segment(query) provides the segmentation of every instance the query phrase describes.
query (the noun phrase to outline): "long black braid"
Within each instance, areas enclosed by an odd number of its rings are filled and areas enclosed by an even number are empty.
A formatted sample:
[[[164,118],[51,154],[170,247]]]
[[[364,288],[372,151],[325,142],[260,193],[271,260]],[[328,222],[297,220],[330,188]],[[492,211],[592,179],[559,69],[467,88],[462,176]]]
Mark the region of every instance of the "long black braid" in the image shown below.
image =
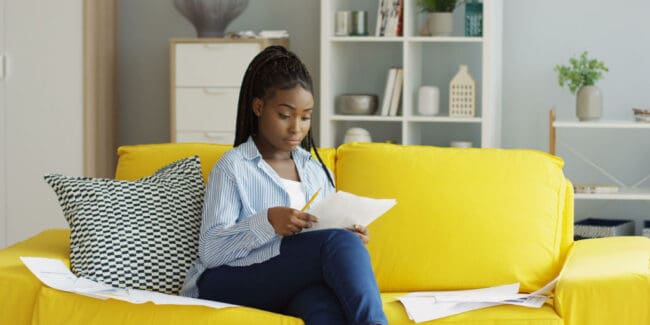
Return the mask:
[[[281,46],[269,46],[256,56],[249,65],[244,76],[239,97],[234,146],[238,146],[248,140],[249,136],[256,136],[258,129],[258,119],[252,108],[253,98],[263,99],[270,95],[270,92],[276,89],[289,89],[299,86],[313,94],[313,85],[311,77],[306,67],[294,53]],[[330,183],[334,186],[333,180],[318,151],[310,129],[307,135],[301,142],[301,147],[309,152],[313,149]]]

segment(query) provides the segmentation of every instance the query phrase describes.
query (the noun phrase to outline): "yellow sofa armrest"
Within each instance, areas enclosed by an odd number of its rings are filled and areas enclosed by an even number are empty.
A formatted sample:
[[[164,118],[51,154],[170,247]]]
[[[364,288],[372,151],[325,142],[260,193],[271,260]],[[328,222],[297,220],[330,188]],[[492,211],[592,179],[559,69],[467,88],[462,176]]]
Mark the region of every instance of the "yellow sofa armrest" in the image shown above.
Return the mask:
[[[33,308],[42,284],[24,265],[20,259],[21,256],[30,256],[54,258],[59,259],[68,264],[70,230],[64,229],[50,229],[28,239],[1,250],[0,251],[0,324],[32,324]]]
[[[569,254],[556,286],[555,309],[563,319],[565,325],[584,324],[596,325],[603,324],[650,324],[650,239],[643,237],[612,237],[606,238],[584,240],[575,242]]]

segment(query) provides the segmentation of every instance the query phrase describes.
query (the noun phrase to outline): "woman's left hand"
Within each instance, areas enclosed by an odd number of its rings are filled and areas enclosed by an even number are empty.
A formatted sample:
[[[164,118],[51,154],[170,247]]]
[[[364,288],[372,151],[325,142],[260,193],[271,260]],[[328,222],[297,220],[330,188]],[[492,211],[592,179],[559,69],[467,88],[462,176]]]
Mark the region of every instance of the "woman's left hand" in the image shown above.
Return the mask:
[[[353,232],[362,240],[365,245],[369,242],[369,233],[367,228],[363,226],[359,225],[355,225],[351,228],[347,229]]]

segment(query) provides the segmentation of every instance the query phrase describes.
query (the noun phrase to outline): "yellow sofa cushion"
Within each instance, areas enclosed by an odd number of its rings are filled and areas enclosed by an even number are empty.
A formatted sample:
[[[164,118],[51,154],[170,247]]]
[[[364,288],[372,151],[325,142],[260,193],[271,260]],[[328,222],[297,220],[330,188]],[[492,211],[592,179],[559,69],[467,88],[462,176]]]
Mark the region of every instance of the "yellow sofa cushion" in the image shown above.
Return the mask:
[[[221,324],[246,325],[253,324],[286,325],[300,325],[304,322],[297,318],[246,307],[232,307],[217,309],[200,306],[156,305],[152,303],[136,304],[111,299],[103,300],[88,297],[44,287],[40,292],[34,310],[33,325],[82,324],[88,325],[111,324],[153,324],[157,325],[192,324]]]
[[[480,325],[563,325],[563,321],[554,310],[552,304],[546,304],[539,308],[528,308],[519,306],[507,305],[501,305],[467,312],[427,322],[419,323],[424,325],[445,324]],[[397,298],[408,293],[403,293],[382,293],[383,308],[390,325],[412,325],[416,323],[408,319],[408,316],[403,306]]]
[[[556,309],[567,325],[587,324],[594,325],[621,324],[650,324],[650,238],[629,236],[583,240],[575,242],[556,286]]]
[[[464,149],[365,143],[358,143],[339,146],[336,163],[338,189],[361,195],[379,198],[397,198],[397,205],[381,218],[370,225],[371,240],[368,246],[381,292],[427,290],[448,290],[483,287],[520,281],[523,292],[538,289],[558,274],[561,266],[561,251],[566,184],[562,171],[563,162],[558,158],[539,152],[527,150],[483,149]]]
[[[165,143],[163,144],[153,144],[122,146],[118,148],[118,160],[116,171],[115,178],[121,180],[135,180],[152,174],[160,168],[174,161],[194,155],[198,155],[201,161],[204,182],[206,182],[210,172],[213,166],[224,153],[232,148],[232,145],[201,143]],[[332,148],[319,149],[319,153],[326,166],[334,173],[336,153],[336,150]]]
[[[121,180],[135,180],[152,174],[157,170],[166,165],[177,160],[195,155],[198,155],[201,161],[202,171],[204,182],[206,181],[210,171],[216,162],[224,153],[232,148],[232,145],[200,143],[165,143],[163,144],[154,144],[123,146],[118,148],[118,160],[116,171],[115,178]]]

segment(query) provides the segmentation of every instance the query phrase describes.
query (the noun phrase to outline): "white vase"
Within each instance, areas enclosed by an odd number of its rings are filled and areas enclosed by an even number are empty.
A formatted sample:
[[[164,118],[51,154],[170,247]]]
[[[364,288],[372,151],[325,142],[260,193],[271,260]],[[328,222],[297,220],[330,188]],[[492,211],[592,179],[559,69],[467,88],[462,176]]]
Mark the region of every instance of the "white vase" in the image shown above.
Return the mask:
[[[593,121],[601,118],[603,111],[603,96],[601,90],[595,86],[583,86],[578,90],[576,98],[576,115],[580,121]]]
[[[451,36],[453,29],[453,17],[452,13],[444,12],[434,12],[428,14],[427,23],[428,28],[429,32],[432,36]]]
[[[439,114],[439,88],[434,86],[420,86],[418,93],[418,114],[424,116],[433,116]]]

